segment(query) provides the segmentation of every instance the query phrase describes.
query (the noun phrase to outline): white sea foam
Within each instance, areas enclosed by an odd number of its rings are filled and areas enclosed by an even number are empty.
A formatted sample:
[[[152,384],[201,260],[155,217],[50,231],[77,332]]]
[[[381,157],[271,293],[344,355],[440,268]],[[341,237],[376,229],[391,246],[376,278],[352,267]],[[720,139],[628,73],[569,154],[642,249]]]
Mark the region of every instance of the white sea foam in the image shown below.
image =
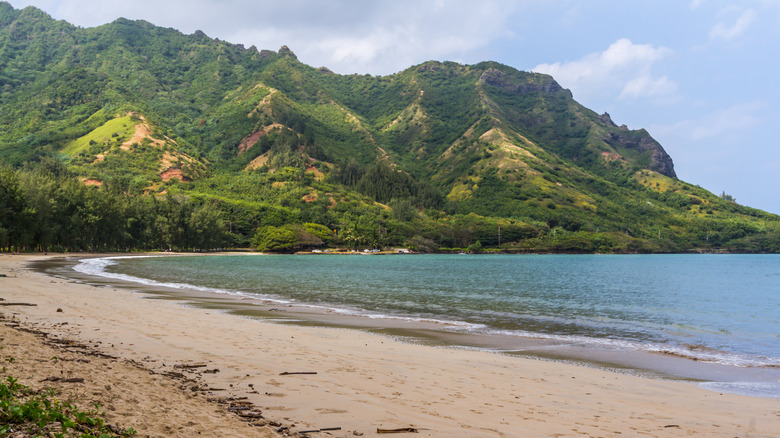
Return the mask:
[[[454,331],[468,331],[472,332],[487,329],[487,326],[483,324],[476,324],[463,321],[434,318],[403,316],[392,315],[379,313],[359,313],[355,316],[361,316],[373,319],[390,319],[422,323],[430,323],[447,327]]]
[[[147,286],[159,287],[175,289],[185,289],[201,292],[235,296],[246,299],[261,299],[265,301],[270,301],[279,304],[291,304],[292,300],[277,299],[270,297],[260,296],[232,290],[199,286],[185,283],[163,282],[129,275],[120,273],[116,273],[107,271],[107,267],[117,264],[117,260],[131,258],[148,258],[157,256],[119,256],[115,257],[92,258],[79,260],[80,263],[72,267],[76,271],[85,274],[100,277],[141,284]]]
[[[666,344],[607,338],[601,338],[573,335],[548,334],[518,330],[493,330],[486,333],[556,341],[570,345],[579,345],[610,350],[629,351],[640,351],[671,355],[698,361],[745,368],[762,367],[780,367],[780,358],[737,354],[721,351],[709,350],[703,351]]]
[[[697,385],[701,388],[714,391],[757,397],[776,398],[780,398],[780,382],[704,382]]]

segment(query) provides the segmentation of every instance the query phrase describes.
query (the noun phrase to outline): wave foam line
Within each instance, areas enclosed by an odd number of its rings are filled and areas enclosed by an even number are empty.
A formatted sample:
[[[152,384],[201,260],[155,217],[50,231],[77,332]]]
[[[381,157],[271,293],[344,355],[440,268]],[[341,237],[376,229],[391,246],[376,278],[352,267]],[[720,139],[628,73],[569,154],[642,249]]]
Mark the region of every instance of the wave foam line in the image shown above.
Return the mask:
[[[717,392],[722,392],[757,397],[772,398],[776,398],[780,399],[780,382],[773,383],[771,382],[702,382],[697,385],[704,389]]]
[[[361,309],[354,309],[333,306],[301,303],[291,299],[283,299],[266,295],[216,288],[206,287],[185,283],[162,282],[135,276],[107,271],[108,266],[117,265],[117,260],[123,259],[138,258],[171,257],[169,256],[117,256],[113,257],[93,258],[79,260],[79,264],[72,268],[76,271],[88,275],[141,284],[148,286],[193,290],[201,292],[235,296],[245,299],[260,300],[277,304],[293,305],[297,307],[313,309],[328,312],[333,312],[347,316],[363,317],[373,319],[401,320],[411,322],[436,324],[447,327],[457,327],[458,331],[463,330],[474,331],[487,328],[484,324],[475,324],[462,321],[419,317],[403,316],[372,312]]]
[[[72,267],[76,271],[88,275],[142,284],[147,286],[162,287],[176,289],[186,289],[209,293],[215,293],[223,295],[230,295],[243,298],[260,299],[280,304],[290,304],[292,301],[277,299],[272,297],[252,295],[242,292],[231,290],[193,285],[194,284],[183,283],[163,282],[119,273],[115,273],[107,271],[107,267],[117,264],[117,260],[121,259],[162,257],[164,256],[118,256],[116,257],[92,258],[79,260],[79,264]]]
[[[626,351],[642,351],[652,353],[664,354],[697,361],[719,364],[743,368],[772,367],[780,367],[780,358],[737,354],[723,351],[698,351],[669,344],[665,344],[606,338],[597,338],[584,336],[547,334],[543,333],[518,330],[492,330],[485,334],[506,335],[563,342],[567,344]]]

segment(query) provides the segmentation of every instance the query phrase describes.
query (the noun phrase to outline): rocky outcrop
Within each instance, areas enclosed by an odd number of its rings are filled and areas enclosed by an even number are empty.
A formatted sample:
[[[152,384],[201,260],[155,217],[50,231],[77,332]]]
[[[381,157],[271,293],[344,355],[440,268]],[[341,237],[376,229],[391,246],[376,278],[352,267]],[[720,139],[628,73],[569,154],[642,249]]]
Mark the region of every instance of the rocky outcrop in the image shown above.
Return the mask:
[[[604,140],[611,146],[617,149],[621,148],[632,149],[645,153],[649,153],[650,157],[649,169],[669,177],[677,178],[672,159],[658,142],[650,136],[648,132],[643,129],[636,131],[626,131],[617,133],[613,132]]]
[[[297,57],[288,46],[284,45],[279,49],[278,54],[283,56],[287,56],[293,59],[297,60]]]
[[[549,75],[533,74],[532,81],[528,81],[520,82],[515,78],[508,75],[501,70],[494,68],[487,68],[479,78],[479,83],[498,88],[506,92],[515,93],[529,93],[534,92],[546,94],[551,94],[559,92],[564,89]]]
[[[601,115],[597,115],[596,117],[600,122],[609,126],[616,127],[618,127],[617,126],[611,118],[611,117],[608,112],[603,112],[605,113]]]

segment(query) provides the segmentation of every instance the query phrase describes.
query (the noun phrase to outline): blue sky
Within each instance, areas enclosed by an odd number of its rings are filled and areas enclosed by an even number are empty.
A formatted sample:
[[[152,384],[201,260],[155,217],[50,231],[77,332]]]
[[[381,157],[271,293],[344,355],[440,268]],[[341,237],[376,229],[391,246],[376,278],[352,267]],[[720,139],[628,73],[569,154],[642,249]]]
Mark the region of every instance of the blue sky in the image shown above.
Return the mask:
[[[470,64],[491,59],[519,69],[549,73],[581,103],[599,113],[609,112],[616,123],[648,130],[672,156],[679,178],[719,194],[725,191],[743,204],[780,214],[780,142],[773,131],[780,126],[780,87],[777,82],[780,45],[780,0],[513,0],[379,0],[375,1],[333,0],[306,1],[222,0],[30,0],[10,0],[17,9],[31,4],[56,17],[87,28],[122,18],[142,19],[189,34],[199,29],[212,37],[272,51],[288,44],[301,61],[313,66],[326,66],[338,73],[389,74],[428,60],[449,60]]]

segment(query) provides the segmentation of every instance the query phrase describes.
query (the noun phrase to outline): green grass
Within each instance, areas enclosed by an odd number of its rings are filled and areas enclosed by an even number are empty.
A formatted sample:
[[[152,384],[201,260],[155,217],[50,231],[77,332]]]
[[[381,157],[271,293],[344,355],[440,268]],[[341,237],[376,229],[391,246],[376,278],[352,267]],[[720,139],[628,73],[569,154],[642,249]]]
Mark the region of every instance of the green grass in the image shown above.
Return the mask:
[[[676,180],[653,171],[645,169],[637,172],[632,177],[642,185],[658,192],[677,191],[681,189],[682,185]]]
[[[127,437],[135,435],[136,431],[129,429],[115,432],[113,427],[106,425],[104,419],[105,413],[99,411],[100,406],[96,404],[93,410],[83,411],[65,401],[58,400],[53,391],[34,391],[27,387],[18,383],[16,379],[9,376],[4,382],[0,382],[0,437],[16,432],[23,432],[27,436],[64,438],[68,437],[91,438],[104,438]]]
[[[135,131],[135,126],[141,121],[128,115],[110,120],[101,126],[87,134],[69,143],[61,152],[67,155],[73,156],[89,148],[91,142],[99,144],[107,144],[113,141],[124,141],[130,138]]]

